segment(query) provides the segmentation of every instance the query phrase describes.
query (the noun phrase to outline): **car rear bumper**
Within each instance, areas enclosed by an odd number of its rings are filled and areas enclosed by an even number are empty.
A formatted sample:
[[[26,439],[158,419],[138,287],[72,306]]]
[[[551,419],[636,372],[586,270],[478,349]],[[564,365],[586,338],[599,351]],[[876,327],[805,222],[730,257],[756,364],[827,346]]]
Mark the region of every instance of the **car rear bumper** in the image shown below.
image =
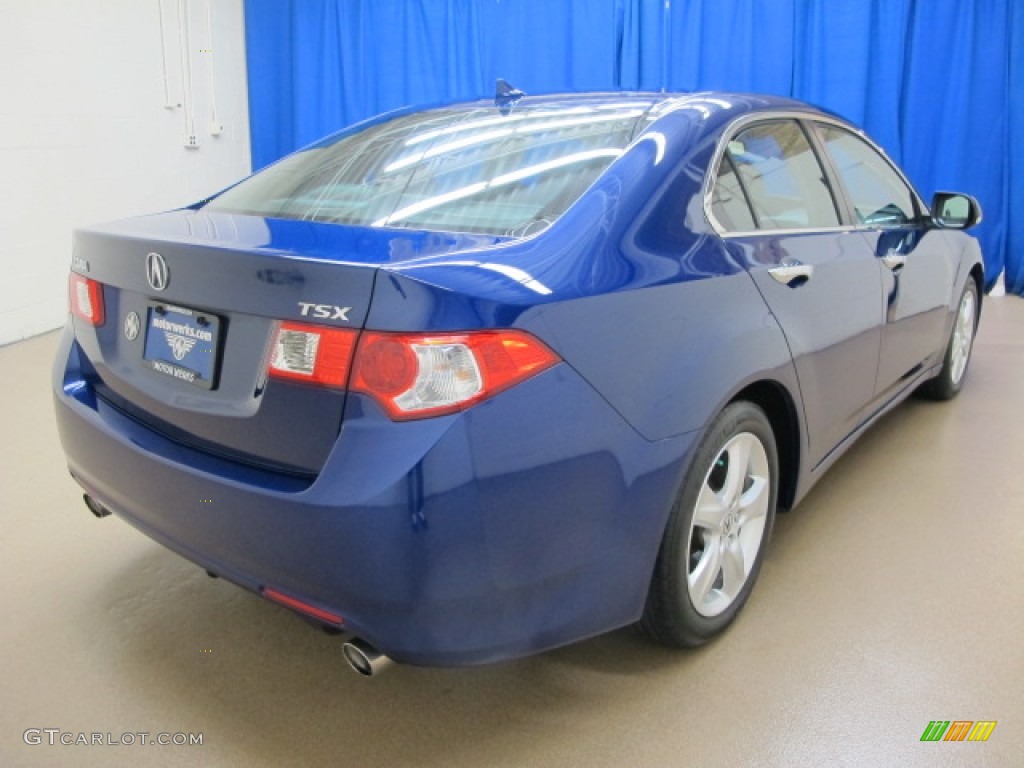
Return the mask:
[[[269,587],[343,617],[345,629],[365,639],[399,662],[432,665],[485,663],[541,651],[628,624],[640,616],[664,524],[694,439],[693,433],[651,443],[641,437],[568,365],[558,366],[466,412],[452,416],[401,423],[389,422],[370,401],[350,395],[342,432],[319,477],[308,487],[173,443],[98,400],[79,369],[80,351],[70,331],[65,332],[54,373],[55,404],[60,435],[72,474],[91,496],[156,540],[207,569],[256,592]]]

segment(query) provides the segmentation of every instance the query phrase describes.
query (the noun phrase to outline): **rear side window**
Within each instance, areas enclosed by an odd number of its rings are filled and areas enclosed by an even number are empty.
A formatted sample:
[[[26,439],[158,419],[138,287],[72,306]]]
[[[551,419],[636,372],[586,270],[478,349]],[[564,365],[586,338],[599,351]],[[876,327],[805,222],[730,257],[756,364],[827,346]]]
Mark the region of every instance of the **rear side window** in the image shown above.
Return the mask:
[[[717,221],[728,231],[733,232],[755,230],[756,226],[746,195],[738,180],[734,165],[726,154],[721,162],[712,195],[712,211]]]
[[[858,223],[871,226],[900,226],[914,221],[916,209],[913,194],[901,177],[875,149],[851,132],[833,126],[817,125],[818,130],[854,207]]]
[[[744,231],[746,220],[742,215],[740,201],[748,202],[755,227],[764,230],[779,230],[838,227],[840,223],[835,203],[823,170],[803,130],[796,121],[785,120],[757,124],[737,134],[728,144],[720,165],[712,198],[712,212],[726,231]]]
[[[290,156],[229,189],[207,205],[207,209],[279,218],[293,218],[362,226],[419,229],[521,236],[541,230],[560,216],[626,148],[648,103],[623,101],[607,105],[559,107],[541,105],[501,114],[495,109],[434,110],[396,118],[336,140],[325,142]]]

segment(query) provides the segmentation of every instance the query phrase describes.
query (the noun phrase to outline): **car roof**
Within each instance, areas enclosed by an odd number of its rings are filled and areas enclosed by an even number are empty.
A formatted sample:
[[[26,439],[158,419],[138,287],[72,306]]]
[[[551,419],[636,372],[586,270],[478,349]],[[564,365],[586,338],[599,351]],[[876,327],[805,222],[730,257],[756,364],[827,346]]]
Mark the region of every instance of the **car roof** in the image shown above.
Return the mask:
[[[511,111],[565,109],[585,107],[606,108],[616,106],[640,108],[656,113],[666,112],[689,106],[712,105],[718,110],[737,112],[783,110],[808,110],[831,114],[826,110],[791,98],[767,94],[724,91],[669,92],[627,91],[602,91],[598,92],[572,92],[526,95],[511,101]],[[449,110],[495,108],[495,99],[481,99],[436,105]]]
[[[505,114],[537,112],[622,109],[638,110],[638,135],[652,128],[666,115],[685,113],[694,121],[704,123],[707,130],[713,131],[740,115],[759,112],[806,113],[810,115],[825,115],[849,124],[845,118],[829,110],[791,98],[768,94],[724,91],[671,92],[627,91],[602,91],[598,92],[572,92],[532,95],[524,95],[501,104],[495,99],[450,102],[428,106],[407,108],[373,118],[370,123],[402,114],[440,110],[456,114],[463,112],[501,110]]]
[[[599,91],[595,92],[572,92],[526,95],[501,102],[496,98],[472,100],[450,100],[436,103],[405,106],[369,117],[330,134],[300,149],[309,149],[328,145],[342,137],[397,118],[419,114],[444,113],[453,120],[460,121],[475,113],[484,118],[487,113],[500,113],[504,115],[587,110],[635,110],[637,114],[636,138],[660,125],[667,115],[684,116],[692,123],[701,123],[700,133],[716,133],[740,115],[759,112],[805,113],[809,115],[826,115],[844,123],[856,130],[860,130],[840,115],[808,103],[777,95],[724,91],[675,92],[620,91]]]

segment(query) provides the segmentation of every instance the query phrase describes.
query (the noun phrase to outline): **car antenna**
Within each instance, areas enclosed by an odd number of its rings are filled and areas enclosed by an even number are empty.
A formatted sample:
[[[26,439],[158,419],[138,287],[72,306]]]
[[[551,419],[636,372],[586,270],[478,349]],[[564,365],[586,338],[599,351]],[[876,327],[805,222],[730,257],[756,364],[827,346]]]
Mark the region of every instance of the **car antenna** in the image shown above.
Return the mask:
[[[505,80],[501,78],[497,78],[496,82],[495,105],[503,115],[507,115],[513,107],[526,93],[514,87]]]

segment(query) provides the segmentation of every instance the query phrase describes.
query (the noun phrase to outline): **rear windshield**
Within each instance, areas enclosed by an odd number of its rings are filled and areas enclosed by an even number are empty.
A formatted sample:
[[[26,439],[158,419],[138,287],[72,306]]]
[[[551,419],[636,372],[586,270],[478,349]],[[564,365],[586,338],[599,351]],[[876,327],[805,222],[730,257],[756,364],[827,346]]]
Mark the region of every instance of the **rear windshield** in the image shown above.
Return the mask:
[[[647,104],[626,102],[595,106],[535,107],[502,115],[497,109],[427,111],[397,118],[293,154],[236,185],[206,205],[208,210],[366,226],[482,233],[503,236],[523,236],[541,230],[560,216],[624,150]]]

